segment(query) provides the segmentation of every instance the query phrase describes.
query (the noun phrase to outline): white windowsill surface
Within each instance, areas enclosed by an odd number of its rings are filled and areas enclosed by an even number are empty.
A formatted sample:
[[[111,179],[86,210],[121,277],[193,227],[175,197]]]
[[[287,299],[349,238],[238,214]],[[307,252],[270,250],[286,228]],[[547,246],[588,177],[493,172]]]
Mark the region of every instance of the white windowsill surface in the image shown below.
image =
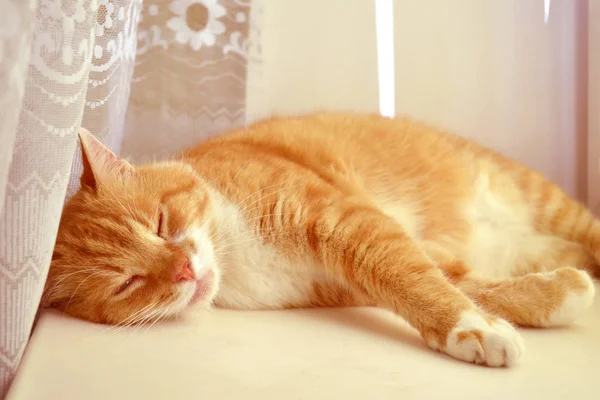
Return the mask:
[[[156,325],[148,330],[106,332],[106,327],[78,321],[53,312],[42,315],[9,396],[8,400],[137,399],[417,399],[453,398],[470,399],[597,399],[600,358],[600,296],[596,296],[595,305],[571,327],[551,330],[522,329],[528,350],[518,366],[508,369],[492,369],[459,362],[428,350],[418,336],[402,322],[389,314],[370,309],[309,310],[258,312],[238,312],[221,310],[191,312],[182,320]]]

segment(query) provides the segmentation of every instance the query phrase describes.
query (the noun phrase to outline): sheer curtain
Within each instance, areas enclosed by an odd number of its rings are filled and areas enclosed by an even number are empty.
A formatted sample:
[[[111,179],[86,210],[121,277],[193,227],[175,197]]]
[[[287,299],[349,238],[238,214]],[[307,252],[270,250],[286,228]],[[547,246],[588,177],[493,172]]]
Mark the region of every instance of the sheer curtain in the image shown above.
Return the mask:
[[[131,0],[0,0],[0,195],[0,399],[6,391],[25,349],[35,316],[48,268],[62,207],[66,196],[77,188],[77,180],[81,167],[76,136],[80,126],[86,127],[117,153],[138,161],[165,156],[217,132],[245,123],[246,73],[250,53],[255,65],[260,50],[250,44],[249,37],[257,34],[251,25],[260,8],[251,8],[250,1],[232,0]]]

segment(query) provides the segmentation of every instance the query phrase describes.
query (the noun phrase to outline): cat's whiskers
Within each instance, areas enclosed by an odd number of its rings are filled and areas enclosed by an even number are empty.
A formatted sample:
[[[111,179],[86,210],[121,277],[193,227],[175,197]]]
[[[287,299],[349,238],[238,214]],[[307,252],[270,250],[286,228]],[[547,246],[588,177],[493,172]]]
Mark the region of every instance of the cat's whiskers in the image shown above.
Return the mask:
[[[135,327],[133,329],[134,333],[140,330],[145,326],[147,322],[152,321],[155,315],[156,314],[154,309],[152,309],[152,310],[148,312],[143,316],[135,323]]]
[[[234,238],[230,238],[226,241],[224,240],[213,243],[213,248],[215,252],[217,252],[235,245],[241,244],[254,241],[260,241],[264,239],[264,236],[255,235],[250,236],[252,237]]]
[[[72,294],[69,299],[65,308],[65,312],[67,310],[73,298],[81,286],[89,279],[94,276],[96,276],[103,273],[105,271],[100,271],[92,273],[81,281]]]
[[[249,222],[254,220],[266,218],[267,217],[276,216],[280,217],[292,215],[296,215],[297,213],[292,212],[290,213],[278,213],[266,214],[251,218],[247,219],[246,222]]]
[[[303,182],[299,182],[293,185],[284,187],[266,194],[246,205],[240,210],[240,214],[244,214],[244,213],[249,211],[249,207],[272,195],[282,192],[300,185]],[[241,201],[237,204],[242,204],[252,196],[265,190],[274,187],[281,185],[279,184],[273,184],[254,192],[252,194]],[[282,199],[278,199],[269,205],[276,204]],[[264,207],[266,205],[261,205],[256,208]]]
[[[263,192],[268,189],[279,186],[281,184],[279,183],[275,184],[273,184],[260,189],[253,192],[251,194],[240,201],[239,204],[242,204],[253,196],[262,192]],[[252,202],[244,207],[241,211],[242,213],[249,206],[262,199],[270,195],[278,192],[283,190],[285,188],[281,188],[277,190],[269,193]]]
[[[135,330],[140,330],[149,323],[152,324],[149,326],[152,326],[159,319],[161,315],[163,315],[164,311],[169,309],[171,307],[167,307],[163,309],[158,308],[158,310],[155,306],[151,311],[148,312],[145,318],[143,318],[141,323],[137,326]]]
[[[244,241],[260,240],[259,241],[266,239],[266,234],[267,236],[271,230],[272,232],[272,226],[267,229],[263,227],[259,227],[259,229],[253,229],[253,227],[249,226],[251,232],[250,233],[251,237],[248,237],[248,235],[243,235],[245,236],[240,239]],[[219,241],[214,243],[215,247],[225,244],[228,245],[232,243],[240,243],[236,237],[232,238],[230,233],[227,241]],[[246,220],[246,221],[250,221],[256,219],[272,216],[283,215],[281,216],[290,215],[296,215],[296,213],[285,213],[283,214],[270,214],[264,215]],[[290,235],[283,232],[278,232],[278,237],[284,238]],[[226,230],[227,226],[220,228]]]
[[[237,240],[231,240],[225,243],[215,243],[213,248],[215,252],[218,256],[223,257],[232,253],[233,252],[223,253],[221,252],[234,246],[239,245],[250,242],[261,241],[265,239],[265,238],[260,231],[260,235],[253,235],[252,237],[248,237]],[[279,238],[285,238],[290,236],[286,234],[284,235],[279,234]]]
[[[143,316],[141,316],[138,320],[134,325],[135,325],[134,331],[136,331],[140,330],[144,327],[149,323],[155,320],[156,317],[158,313],[157,307],[155,305],[152,310],[148,312]]]
[[[239,244],[256,240],[264,240],[264,233],[260,232],[260,234],[252,237],[253,238],[248,238],[244,241],[236,241],[234,243],[230,240],[224,243],[223,239],[226,236],[227,226],[223,227],[222,222],[217,232],[220,235],[213,240],[213,245],[221,250],[235,244]],[[274,213],[261,215],[244,220],[247,223],[259,219],[278,216],[278,217],[291,216],[296,216],[300,214],[296,212],[284,213]],[[277,201],[269,203],[253,208],[252,210],[277,204],[280,200],[278,199]],[[283,221],[279,221],[280,223]]]
[[[165,308],[146,329],[145,332],[148,332],[152,327],[155,324],[168,316],[168,313],[171,308],[171,306],[169,306]]]
[[[220,235],[214,241],[220,240],[227,235],[227,236],[231,236],[231,230],[227,229],[229,227],[222,221],[220,221],[216,233]],[[278,212],[280,213],[275,213],[265,214],[250,218],[244,220],[245,223],[255,220],[267,217],[276,216],[299,215],[295,212],[285,213]],[[276,203],[271,203],[264,205],[266,206],[276,204]],[[235,222],[230,222],[231,226],[235,226]]]
[[[218,231],[216,232],[215,232],[211,235],[209,235],[211,242],[214,245],[216,243],[224,241],[226,239],[227,235],[225,232]]]
[[[112,325],[97,334],[103,334],[110,333],[115,334],[129,327],[136,322],[139,318],[144,316],[143,312],[154,306],[159,303],[157,302],[151,303],[140,309],[131,313],[130,315],[121,321],[114,325]]]
[[[136,325],[135,330],[139,330],[144,327],[147,323],[153,321],[156,317],[161,311],[159,304],[157,303],[156,305],[146,312],[143,316],[139,318],[139,321],[134,325]]]
[[[278,198],[277,200],[273,201],[253,207],[251,206],[271,195],[290,188],[286,187],[271,192],[248,204],[239,211],[240,214],[251,212],[258,209],[278,204],[282,199]],[[213,244],[218,243],[222,243],[224,238],[230,234],[227,225],[222,221],[218,221],[215,235],[213,238]],[[244,201],[252,196],[277,185],[271,185],[254,192],[239,203],[242,204]],[[289,215],[287,214],[269,214],[248,219],[245,221],[249,221],[267,216],[282,215]],[[229,221],[232,226],[235,226],[235,222]],[[289,213],[293,215],[294,213]]]
[[[256,238],[255,237],[251,238],[243,239],[227,243],[223,245],[215,246],[214,249],[215,253],[221,256],[225,254],[221,253],[223,250],[231,248],[233,246],[239,245],[255,241],[260,240],[260,238]]]
[[[129,317],[125,320],[119,323],[121,325],[121,329],[129,327],[133,325],[138,321],[148,315],[159,302],[160,301],[156,301],[149,304],[139,310],[135,312]]]
[[[76,274],[93,271],[100,269],[100,267],[91,267],[87,268],[68,273],[69,274],[62,275],[60,279],[56,282],[50,290],[48,290],[48,294],[49,296],[54,294],[55,290],[57,290],[59,284],[69,277]],[[107,272],[109,271],[104,271]]]
[[[79,270],[75,271],[68,274],[62,275],[61,277],[47,292],[49,296],[54,294],[54,292],[58,287],[59,284],[70,276],[81,273],[90,271],[96,269],[94,268],[87,268],[89,269]]]
[[[266,207],[270,207],[274,205],[278,205],[282,200],[283,199],[279,198],[277,200],[267,203],[261,204],[250,209],[244,210],[244,213],[249,214],[253,212],[253,211],[260,210]]]

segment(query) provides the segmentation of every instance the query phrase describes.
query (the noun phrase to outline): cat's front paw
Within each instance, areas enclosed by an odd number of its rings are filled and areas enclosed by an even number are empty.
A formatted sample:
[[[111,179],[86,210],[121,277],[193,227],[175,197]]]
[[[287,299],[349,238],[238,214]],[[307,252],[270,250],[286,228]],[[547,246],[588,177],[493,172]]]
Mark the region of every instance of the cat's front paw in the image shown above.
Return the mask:
[[[446,344],[442,351],[460,360],[495,367],[510,366],[514,364],[524,352],[524,342],[518,332],[506,320],[488,318],[483,314],[477,311],[467,311],[462,313],[460,320],[456,326],[447,337]]]

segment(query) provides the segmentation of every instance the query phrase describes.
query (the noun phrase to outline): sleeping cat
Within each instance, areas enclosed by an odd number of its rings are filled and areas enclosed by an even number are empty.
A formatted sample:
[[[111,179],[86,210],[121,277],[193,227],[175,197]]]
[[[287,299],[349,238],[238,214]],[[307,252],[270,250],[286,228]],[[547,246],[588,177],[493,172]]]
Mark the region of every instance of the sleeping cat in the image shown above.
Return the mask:
[[[464,361],[493,366],[511,366],[524,351],[522,339],[512,325],[547,327],[569,323],[591,304],[595,289],[587,271],[598,272],[600,257],[600,224],[591,213],[538,173],[474,143],[404,119],[390,119],[379,116],[324,113],[310,116],[270,119],[205,142],[186,152],[176,161],[137,166],[115,156],[84,129],[80,134],[84,166],[80,188],[64,209],[42,304],[93,322],[125,325],[171,317],[196,304],[236,309],[272,309],[327,306],[378,306],[395,312],[417,329],[430,347]]]

